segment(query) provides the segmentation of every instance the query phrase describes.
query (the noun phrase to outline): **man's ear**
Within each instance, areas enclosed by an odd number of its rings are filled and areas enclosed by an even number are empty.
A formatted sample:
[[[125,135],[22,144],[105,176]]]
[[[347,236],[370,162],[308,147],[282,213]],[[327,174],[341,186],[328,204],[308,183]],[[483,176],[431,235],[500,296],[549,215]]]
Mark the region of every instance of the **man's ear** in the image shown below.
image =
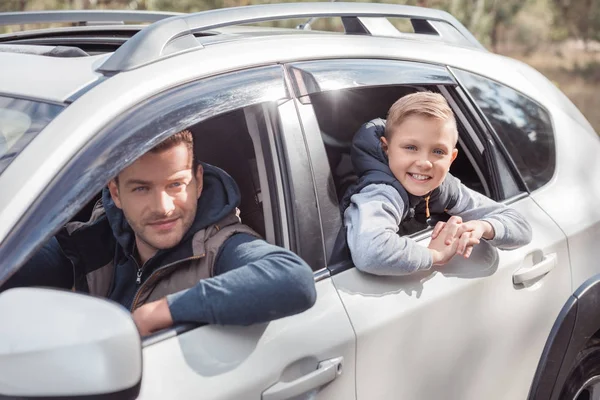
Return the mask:
[[[384,135],[380,138],[381,142],[381,145],[383,150],[386,155],[388,154],[388,148],[389,148],[387,140]]]
[[[452,150],[451,159],[451,163],[455,160],[458,154],[458,150],[459,149],[455,148]]]
[[[202,192],[203,188],[203,169],[202,165],[198,164],[195,174],[196,181],[197,185],[197,198],[199,198]]]
[[[108,184],[108,188],[112,199],[117,207],[120,209],[122,209],[119,193],[118,184],[115,179],[112,179]]]

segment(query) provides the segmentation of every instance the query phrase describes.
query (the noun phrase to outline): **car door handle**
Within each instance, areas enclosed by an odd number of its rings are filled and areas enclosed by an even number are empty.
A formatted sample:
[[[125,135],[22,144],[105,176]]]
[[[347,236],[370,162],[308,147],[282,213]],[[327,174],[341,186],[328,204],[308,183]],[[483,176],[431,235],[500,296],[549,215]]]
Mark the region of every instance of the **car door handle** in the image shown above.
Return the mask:
[[[552,270],[557,264],[557,253],[552,253],[543,257],[542,260],[536,263],[531,267],[521,268],[513,274],[513,284],[523,284],[527,282],[538,278],[546,274]]]
[[[302,394],[314,389],[321,387],[335,379],[342,373],[343,357],[339,357],[324,361],[319,363],[316,370],[293,381],[289,382],[279,382],[265,390],[262,394],[262,400],[282,400],[291,398]]]

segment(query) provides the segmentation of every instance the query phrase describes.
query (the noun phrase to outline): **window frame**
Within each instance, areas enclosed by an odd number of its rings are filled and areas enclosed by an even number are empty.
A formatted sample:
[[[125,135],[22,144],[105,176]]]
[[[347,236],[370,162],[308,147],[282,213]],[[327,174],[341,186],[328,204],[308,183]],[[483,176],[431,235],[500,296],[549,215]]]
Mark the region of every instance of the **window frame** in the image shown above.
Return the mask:
[[[267,93],[271,102],[289,98],[283,76],[282,66],[271,65],[202,78],[164,91],[127,110],[100,130],[83,148],[78,151],[61,171],[54,177],[0,245],[0,257],[5,265],[11,266],[2,272],[6,279],[21,267],[26,260],[63,226],[88,202],[122,169],[167,137],[183,129],[224,113],[268,102],[265,97]],[[264,195],[276,201],[275,193],[282,190],[277,184],[274,188],[264,187]],[[264,162],[267,168],[275,168],[276,164],[271,157],[256,162]]]
[[[306,142],[309,149],[309,160],[312,165],[313,177],[316,187],[320,219],[327,256],[326,270],[322,271],[322,277],[332,276],[354,267],[350,259],[330,264],[328,259],[332,252],[326,242],[332,243],[337,238],[331,236],[333,231],[339,231],[343,226],[342,218],[324,219],[334,207],[339,213],[339,207],[336,199],[334,205],[330,193],[333,180],[329,162],[316,120],[316,115],[308,94],[319,93],[298,82],[298,77],[303,74],[305,79],[306,71],[299,72],[297,66],[304,63],[286,64],[292,87],[292,91],[297,103],[298,113],[301,119]],[[462,137],[461,140],[473,142],[472,146],[478,141],[480,146],[487,151],[482,156],[486,164],[487,171],[482,170],[482,166],[470,156],[470,160],[480,179],[488,177],[481,182],[488,187],[492,197],[502,198],[503,189],[496,166],[498,154],[489,133],[482,129],[477,120],[477,112],[474,117],[469,118],[473,113],[472,105],[465,98],[461,88],[457,82],[453,80],[453,84],[443,80],[425,79],[418,81],[403,81],[398,83],[396,79],[385,85],[380,81],[373,85],[365,84],[349,86],[342,85],[342,89],[393,86],[433,87],[444,95],[457,115],[457,119],[464,127],[468,137]],[[424,64],[412,61],[388,60],[378,60],[397,66],[408,65],[415,71],[420,64],[431,68],[431,64]],[[432,227],[410,235],[412,239],[419,240],[431,235]],[[444,67],[440,66],[438,70],[444,69],[454,80],[454,75]],[[318,66],[318,61],[311,61],[310,66]],[[320,60],[324,64],[332,60]]]

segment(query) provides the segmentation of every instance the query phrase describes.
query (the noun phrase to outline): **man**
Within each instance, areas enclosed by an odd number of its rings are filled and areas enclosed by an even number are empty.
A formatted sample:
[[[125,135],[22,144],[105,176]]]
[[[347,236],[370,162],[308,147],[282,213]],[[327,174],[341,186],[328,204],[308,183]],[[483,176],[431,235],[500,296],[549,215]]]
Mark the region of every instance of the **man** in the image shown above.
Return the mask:
[[[186,130],[168,138],[120,172],[103,191],[101,200],[95,207],[90,220],[85,223],[71,222],[62,230],[6,283],[0,290],[21,286],[47,285],[85,292],[109,298],[132,310],[134,320],[141,334],[145,335],[180,322],[243,325],[268,321],[304,311],[314,304],[316,296],[312,271],[296,254],[268,243],[239,221],[236,210],[241,196],[233,179],[216,167],[199,163],[194,159],[192,133]]]

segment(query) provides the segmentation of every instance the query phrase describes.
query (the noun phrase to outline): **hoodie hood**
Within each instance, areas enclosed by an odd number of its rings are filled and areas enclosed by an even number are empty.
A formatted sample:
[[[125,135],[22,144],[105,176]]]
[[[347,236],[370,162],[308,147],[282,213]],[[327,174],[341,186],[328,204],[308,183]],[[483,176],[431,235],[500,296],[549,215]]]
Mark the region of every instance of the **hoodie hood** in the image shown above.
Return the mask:
[[[403,202],[410,206],[405,209],[403,218],[408,216],[412,218],[413,212],[412,208],[420,201],[420,198],[409,194],[395,177],[389,167],[387,156],[383,150],[381,144],[381,137],[383,137],[385,132],[385,120],[381,119],[375,119],[362,125],[353,138],[351,150],[351,159],[355,173],[358,175],[359,179],[352,185],[347,190],[342,199],[341,204],[342,213],[350,204],[352,195],[359,192],[365,187],[371,184],[385,184],[393,186],[398,192],[402,198]]]
[[[387,156],[383,150],[381,144],[381,139],[384,135],[385,131],[385,120],[377,118],[361,126],[355,135],[353,139],[351,151],[351,159],[356,175],[361,176],[370,171],[378,171],[395,178],[388,165],[389,161]]]
[[[237,184],[226,172],[214,166],[204,163],[199,163],[204,167],[203,182],[203,190],[197,204],[197,212],[191,227],[183,237],[182,242],[189,240],[195,233],[220,220],[234,211],[239,204],[241,197]],[[133,248],[135,237],[134,233],[121,210],[116,206],[110,195],[108,188],[104,188],[102,194],[102,201],[105,213],[115,238],[126,254],[130,254]]]

